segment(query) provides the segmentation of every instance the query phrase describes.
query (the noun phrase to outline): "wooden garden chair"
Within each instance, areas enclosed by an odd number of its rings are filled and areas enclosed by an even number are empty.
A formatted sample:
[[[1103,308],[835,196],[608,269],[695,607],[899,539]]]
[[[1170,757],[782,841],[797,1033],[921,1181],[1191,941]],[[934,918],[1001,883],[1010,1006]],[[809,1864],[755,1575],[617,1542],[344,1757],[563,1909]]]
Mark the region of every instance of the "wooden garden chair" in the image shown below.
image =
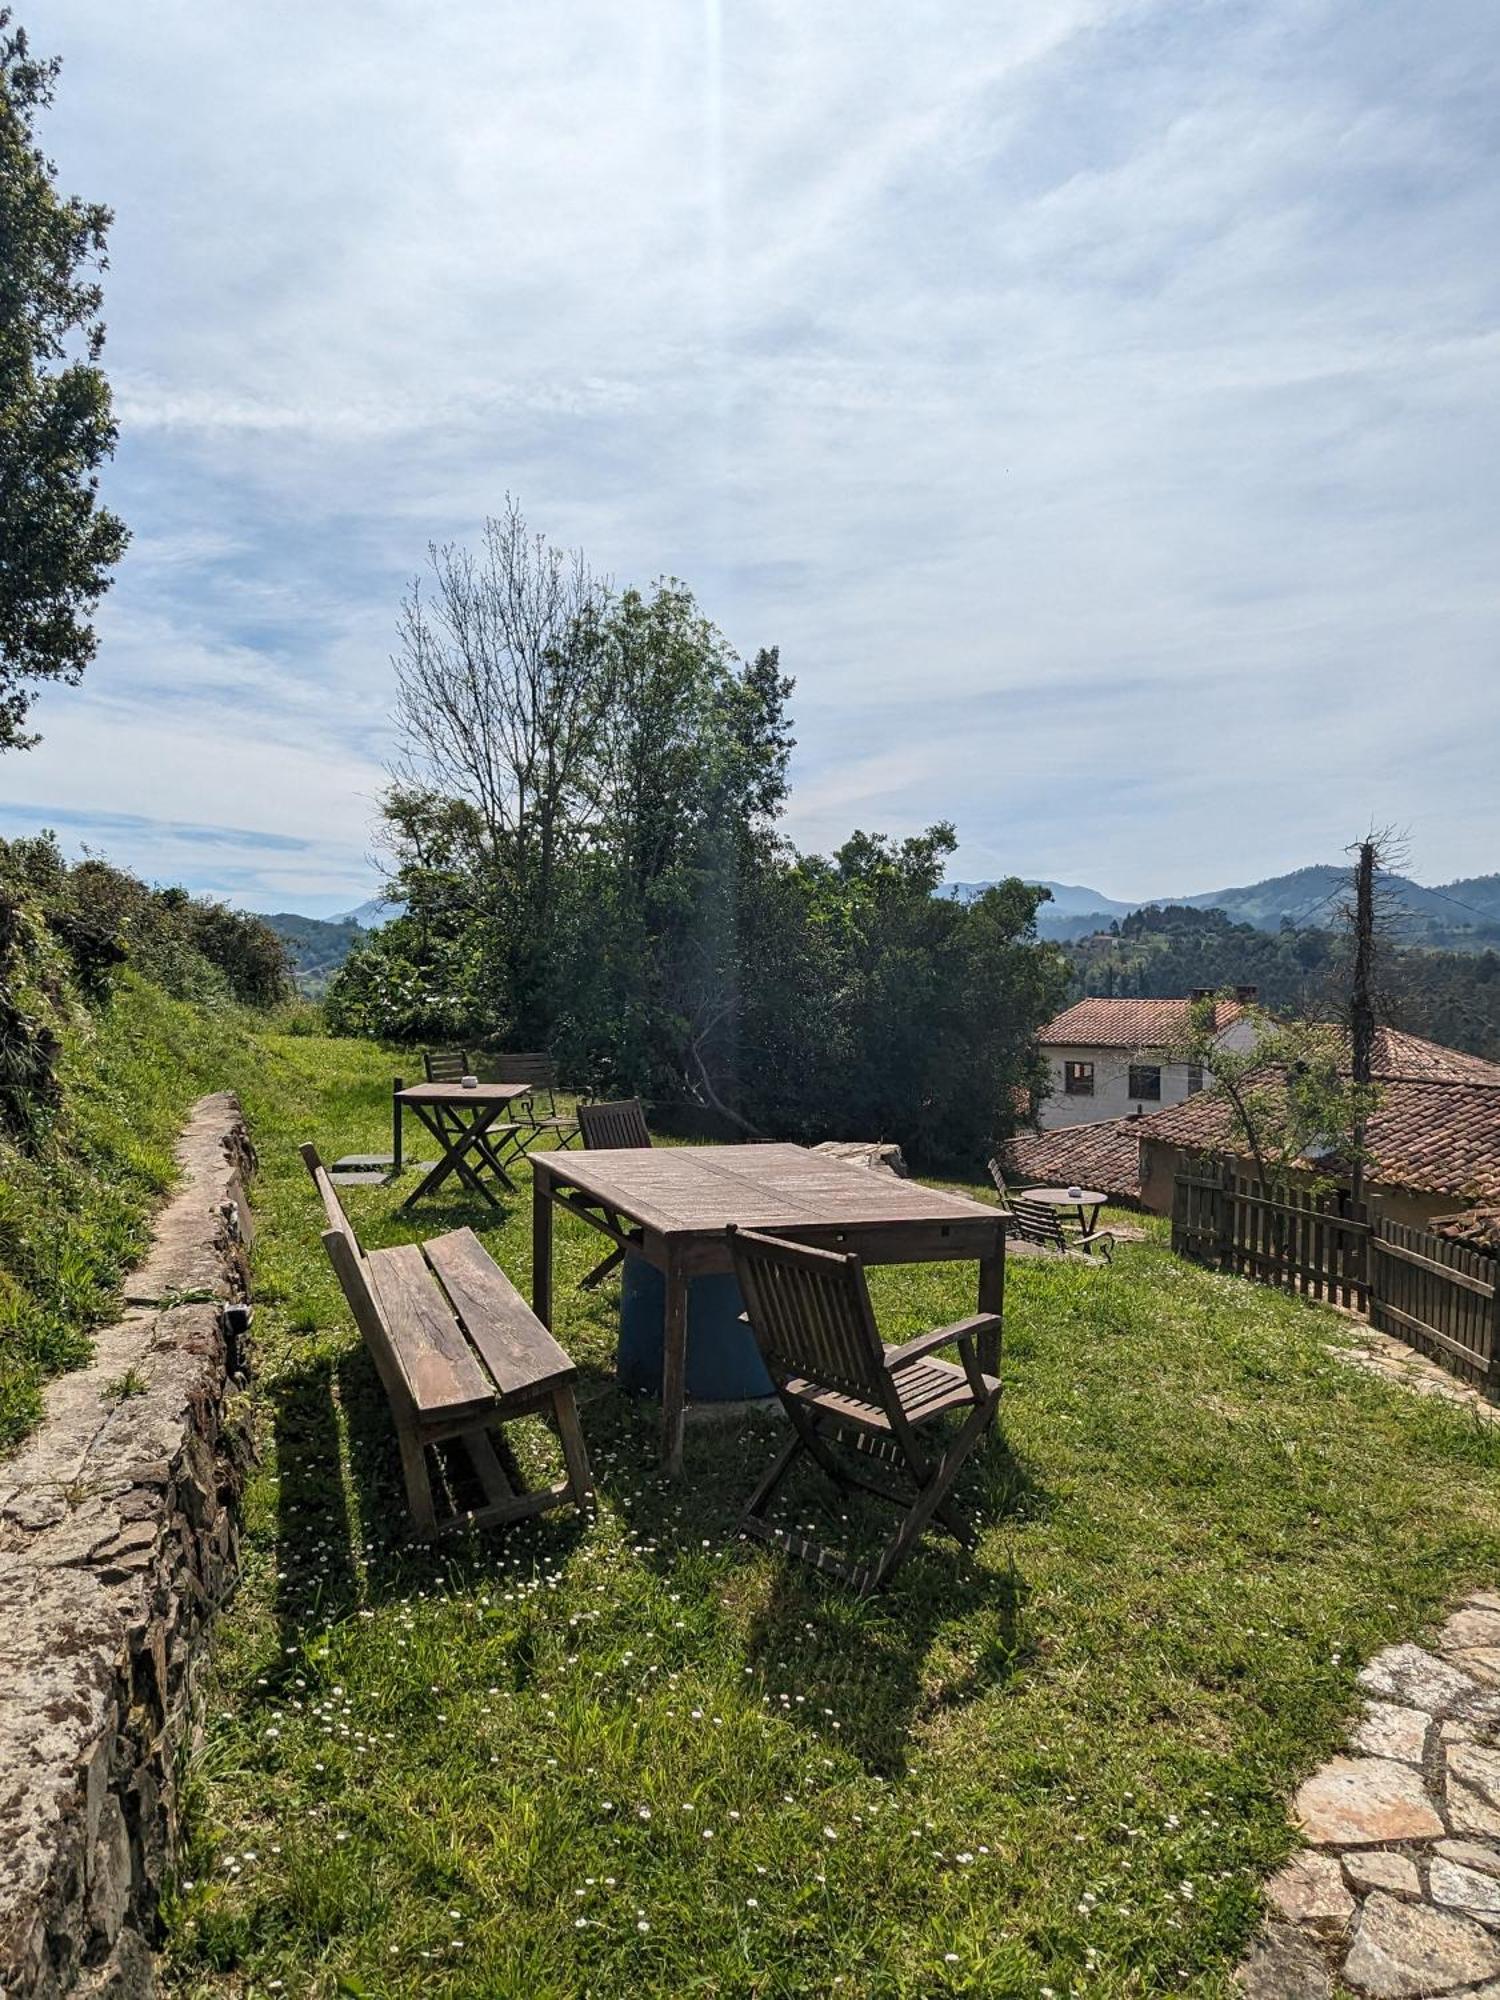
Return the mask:
[[[650,1148],[653,1143],[639,1099],[580,1104],[577,1109],[578,1124],[584,1148],[588,1150]],[[581,1282],[582,1289],[592,1289],[622,1264],[626,1253],[622,1246],[605,1255]],[[617,1215],[608,1218],[622,1232],[627,1226]]]
[[[509,1122],[496,1128],[506,1141],[501,1148],[501,1159],[524,1156],[545,1134],[552,1133],[559,1147],[567,1147],[580,1142],[578,1120],[559,1111],[556,1098],[557,1074],[553,1058],[544,1051],[502,1052],[489,1060],[495,1082],[532,1084],[532,1091],[514,1105]]]
[[[613,1149],[650,1148],[653,1143],[639,1098],[628,1100],[582,1104],[578,1105],[578,1122],[585,1149]]]
[[[1115,1239],[1112,1232],[1105,1230],[1069,1235],[1061,1215],[1050,1203],[1029,1200],[1024,1193],[1011,1195],[1009,1208],[1015,1237],[1069,1256],[1080,1252],[1091,1257],[1096,1250],[1106,1263],[1111,1262]]]
[[[1030,1201],[1024,1193],[1013,1193],[1005,1182],[1002,1162],[995,1156],[987,1163],[989,1174],[1001,1197],[1002,1204],[1012,1219],[1014,1237],[1067,1255],[1079,1250],[1090,1256],[1097,1249],[1105,1262],[1111,1262],[1115,1239],[1113,1232],[1107,1230],[1069,1236],[1060,1213],[1049,1203]]]
[[[303,1145],[302,1156],[321,1197],[328,1225],[321,1239],[387,1395],[399,1443],[408,1499],[417,1533],[425,1540],[449,1528],[514,1522],[570,1501],[585,1509],[593,1503],[592,1477],[576,1405],[576,1368],[470,1229],[459,1229],[418,1245],[406,1244],[365,1253],[314,1146]],[[532,1412],[550,1416],[560,1439],[566,1478],[529,1493],[495,1450],[501,1424]],[[428,1459],[437,1446],[461,1447],[485,1500],[481,1507],[439,1514]]]
[[[463,1077],[475,1073],[473,1056],[463,1049],[444,1048],[423,1050],[423,1061],[426,1080],[431,1083],[460,1083]],[[445,1144],[451,1144],[459,1131],[458,1121],[446,1115],[441,1107],[433,1107],[431,1115]],[[501,1163],[497,1160],[494,1164],[503,1182],[507,1180]]]
[[[980,1313],[890,1349],[880,1340],[861,1260],[732,1226],[728,1233],[732,1260],[754,1335],[794,1433],[746,1503],[741,1528],[869,1594],[887,1582],[933,1518],[969,1546],[974,1532],[948,1497],[960,1468],[997,1417],[1002,1383],[979,1367],[976,1343],[981,1335],[1002,1330],[1000,1316]],[[802,1454],[809,1454],[839,1487],[858,1487],[903,1509],[901,1525],[873,1565],[851,1568],[817,1543],[769,1524],[764,1517],[778,1488]],[[946,1443],[928,1443],[925,1434],[937,1418],[959,1411],[968,1413]],[[890,1469],[898,1485],[871,1478],[835,1446]],[[936,1359],[937,1350],[955,1344],[962,1365]]]

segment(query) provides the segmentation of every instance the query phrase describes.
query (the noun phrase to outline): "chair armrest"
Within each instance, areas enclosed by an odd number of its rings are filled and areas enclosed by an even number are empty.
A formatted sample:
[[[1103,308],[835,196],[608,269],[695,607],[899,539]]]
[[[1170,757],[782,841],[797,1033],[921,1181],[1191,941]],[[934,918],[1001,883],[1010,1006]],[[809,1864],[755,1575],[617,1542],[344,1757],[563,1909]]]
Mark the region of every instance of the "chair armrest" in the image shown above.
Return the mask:
[[[886,1365],[893,1372],[947,1345],[972,1342],[976,1337],[990,1331],[1000,1332],[1004,1322],[999,1315],[982,1313],[954,1323],[917,1338],[896,1348],[888,1348],[885,1352]]]

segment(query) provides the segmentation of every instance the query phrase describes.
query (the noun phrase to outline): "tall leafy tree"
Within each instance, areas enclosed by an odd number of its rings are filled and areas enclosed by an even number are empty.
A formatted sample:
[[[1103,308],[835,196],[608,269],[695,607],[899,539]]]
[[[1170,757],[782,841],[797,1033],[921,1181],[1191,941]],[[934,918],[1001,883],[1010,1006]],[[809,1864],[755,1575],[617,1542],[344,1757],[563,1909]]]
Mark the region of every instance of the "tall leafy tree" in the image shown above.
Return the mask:
[[[76,683],[97,649],[92,617],[128,538],[122,522],[99,502],[98,473],[117,441],[109,388],[100,363],[104,339],[101,284],[111,210],[58,192],[55,168],[37,142],[35,119],[52,102],[59,61],[33,57],[24,32],[0,9],[0,749],[26,747],[36,740],[23,726],[41,682]]]

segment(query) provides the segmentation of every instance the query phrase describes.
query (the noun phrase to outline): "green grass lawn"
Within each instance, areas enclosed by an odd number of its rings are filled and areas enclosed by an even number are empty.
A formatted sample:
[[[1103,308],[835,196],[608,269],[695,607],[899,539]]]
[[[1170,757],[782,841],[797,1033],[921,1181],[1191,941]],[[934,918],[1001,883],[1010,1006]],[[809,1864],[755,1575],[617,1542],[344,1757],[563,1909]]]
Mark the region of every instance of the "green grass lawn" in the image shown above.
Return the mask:
[[[1448,1406],[1391,1389],[1342,1363],[1335,1315],[1174,1261],[1156,1230],[1106,1269],[1015,1260],[1009,1283],[1003,1428],[960,1489],[985,1526],[974,1556],[932,1535],[882,1598],[864,1603],[734,1536],[736,1509],[779,1440],[769,1420],[689,1425],[685,1479],[657,1475],[655,1407],[618,1395],[611,1373],[616,1288],[576,1292],[601,1239],[562,1224],[556,1329],[583,1369],[583,1416],[601,1495],[595,1524],[561,1513],[502,1536],[405,1547],[400,1475],[385,1408],[318,1244],[318,1209],[294,1142],[313,1137],[327,1154],[383,1149],[392,1059],[363,1044],[271,1037],[240,1081],[263,1164],[257,1195],[262,1464],[249,1499],[244,1588],[222,1623],[204,1745],[191,1776],[184,1876],[169,1907],[169,1976],[179,1994],[666,1995],[1222,1995],[1258,1910],[1258,1883],[1292,1846],[1284,1799],[1336,1743],[1365,1657],[1416,1632],[1455,1591],[1500,1575],[1500,1437]],[[400,1219],[395,1190],[354,1191],[350,1212],[372,1246],[472,1220],[524,1290],[529,1282],[529,1185],[500,1226],[456,1204]],[[973,1269],[938,1266],[872,1274],[887,1339],[900,1339],[972,1308]],[[811,1480],[792,1495],[797,1519],[822,1519],[825,1497]],[[874,1504],[837,1529],[866,1541],[888,1524]],[[537,1425],[518,1440],[523,1460],[552,1448]]]

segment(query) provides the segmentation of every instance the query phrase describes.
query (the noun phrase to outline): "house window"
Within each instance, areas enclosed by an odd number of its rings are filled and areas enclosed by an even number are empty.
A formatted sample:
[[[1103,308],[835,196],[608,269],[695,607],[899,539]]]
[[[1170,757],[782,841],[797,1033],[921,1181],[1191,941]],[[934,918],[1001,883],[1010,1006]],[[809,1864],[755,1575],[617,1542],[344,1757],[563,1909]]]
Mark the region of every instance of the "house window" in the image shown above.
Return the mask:
[[[1069,1061],[1064,1064],[1064,1094],[1089,1096],[1095,1092],[1094,1065],[1088,1062]]]
[[[1201,1064],[1188,1064],[1186,1084],[1188,1096],[1201,1092],[1204,1086],[1204,1072]]]
[[[1129,1080],[1128,1095],[1133,1099],[1144,1099],[1159,1100],[1161,1096],[1161,1070],[1159,1066],[1131,1064],[1129,1068]]]

